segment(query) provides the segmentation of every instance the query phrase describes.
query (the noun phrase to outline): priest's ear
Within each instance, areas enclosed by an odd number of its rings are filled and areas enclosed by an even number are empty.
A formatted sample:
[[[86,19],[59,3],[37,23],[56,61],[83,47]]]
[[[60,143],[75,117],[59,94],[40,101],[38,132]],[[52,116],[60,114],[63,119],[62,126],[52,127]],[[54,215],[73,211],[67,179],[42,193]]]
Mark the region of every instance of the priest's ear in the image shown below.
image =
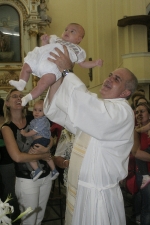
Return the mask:
[[[131,91],[126,89],[126,90],[121,93],[120,96],[122,98],[127,98],[131,95]]]

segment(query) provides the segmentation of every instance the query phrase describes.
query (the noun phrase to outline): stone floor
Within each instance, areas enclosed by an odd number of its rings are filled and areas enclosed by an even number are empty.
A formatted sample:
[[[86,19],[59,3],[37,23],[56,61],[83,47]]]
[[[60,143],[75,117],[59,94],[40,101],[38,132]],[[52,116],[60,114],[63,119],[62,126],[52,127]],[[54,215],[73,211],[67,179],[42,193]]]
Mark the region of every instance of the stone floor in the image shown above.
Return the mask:
[[[66,204],[66,188],[62,185],[61,184],[59,189],[59,186],[58,181],[56,181],[56,182],[51,192],[51,193],[47,206],[44,219],[42,223],[42,225],[64,225],[65,210]],[[132,207],[133,203],[133,199],[132,196],[123,190],[122,191],[124,199],[125,210],[126,214],[126,225],[136,225],[135,221],[133,217],[133,211]],[[90,225],[92,225],[91,223]],[[123,223],[122,225],[124,225]]]

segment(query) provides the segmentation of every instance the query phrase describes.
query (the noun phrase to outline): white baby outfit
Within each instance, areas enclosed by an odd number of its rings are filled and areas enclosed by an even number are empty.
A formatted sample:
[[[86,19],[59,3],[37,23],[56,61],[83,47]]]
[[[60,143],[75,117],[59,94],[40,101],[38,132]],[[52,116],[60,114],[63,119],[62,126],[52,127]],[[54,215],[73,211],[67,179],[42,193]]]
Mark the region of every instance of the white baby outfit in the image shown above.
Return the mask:
[[[52,73],[56,75],[56,80],[57,80],[61,77],[61,73],[57,67],[54,63],[49,61],[48,58],[51,57],[52,59],[52,56],[50,56],[50,52],[54,52],[56,54],[58,53],[53,49],[57,47],[58,48],[63,52],[64,52],[63,45],[64,45],[67,47],[71,61],[74,63],[79,63],[85,60],[86,56],[86,54],[84,50],[78,45],[68,42],[64,41],[60,38],[55,35],[51,35],[50,37],[49,44],[39,47],[35,47],[32,52],[31,50],[24,59],[24,63],[27,63],[31,68],[34,75],[40,78],[44,75],[50,73]]]

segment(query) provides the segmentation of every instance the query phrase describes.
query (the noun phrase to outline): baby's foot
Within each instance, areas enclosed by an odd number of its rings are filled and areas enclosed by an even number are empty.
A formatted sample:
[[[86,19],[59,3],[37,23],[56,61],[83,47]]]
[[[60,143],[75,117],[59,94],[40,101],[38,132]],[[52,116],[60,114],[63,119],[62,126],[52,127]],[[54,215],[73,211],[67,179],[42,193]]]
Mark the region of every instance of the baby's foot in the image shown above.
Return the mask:
[[[37,170],[36,168],[36,170],[31,172],[31,177],[33,180],[34,181],[35,181],[40,177],[43,172],[39,167]]]
[[[52,169],[52,173],[51,180],[54,180],[58,177],[59,173],[55,168],[53,171]]]
[[[10,80],[9,83],[10,85],[14,86],[17,90],[22,91],[23,91],[25,86],[26,86],[26,82],[24,80],[20,79],[19,81]]]
[[[21,99],[22,103],[21,105],[24,106],[30,101],[32,100],[32,95],[30,93],[28,94]]]

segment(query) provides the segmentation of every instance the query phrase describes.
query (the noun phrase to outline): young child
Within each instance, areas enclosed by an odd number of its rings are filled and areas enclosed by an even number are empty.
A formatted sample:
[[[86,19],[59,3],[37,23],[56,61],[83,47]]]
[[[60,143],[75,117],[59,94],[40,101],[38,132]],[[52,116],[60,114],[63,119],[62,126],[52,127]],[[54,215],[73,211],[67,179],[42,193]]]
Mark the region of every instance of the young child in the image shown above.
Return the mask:
[[[30,131],[28,132],[24,131],[26,130],[21,130],[21,134],[26,137],[31,137],[32,135],[33,141],[32,146],[33,146],[38,143],[46,147],[47,146],[49,145],[51,133],[50,130],[50,124],[48,120],[44,115],[43,110],[43,100],[38,100],[34,105],[33,110],[33,114],[34,118],[30,123]],[[31,173],[31,175],[33,179],[33,181],[37,180],[43,172],[41,168],[39,167],[37,162],[30,162],[31,167],[34,169]],[[47,162],[50,167],[52,171],[52,175],[51,180],[53,180],[57,178],[59,174],[55,167],[54,162],[51,160]]]
[[[78,64],[82,67],[87,68],[92,68],[98,66],[102,66],[104,61],[100,59],[93,61],[85,61],[86,57],[85,51],[78,45],[83,39],[85,33],[84,29],[81,25],[74,23],[70,23],[66,28],[62,35],[62,39],[54,35],[49,36],[44,34],[41,38],[43,46],[37,47],[32,51],[28,53],[24,60],[24,64],[20,76],[19,81],[9,80],[9,84],[17,88],[18,90],[22,91],[26,85],[29,79],[31,73],[40,78],[39,82],[38,82],[36,87],[28,94],[22,98],[22,106],[25,106],[29,101],[38,97],[51,85],[62,76],[61,72],[59,70],[56,65],[48,60],[50,56],[50,52],[58,53],[54,50],[57,46],[62,52],[64,52],[63,45],[67,47],[71,61]]]
[[[148,173],[148,167],[147,162],[146,162],[142,160],[136,159],[137,165],[141,174],[142,174],[143,178],[142,180],[142,184],[140,188],[142,189],[147,186],[150,182],[150,177]],[[147,131],[148,137],[148,145],[150,146],[150,122],[144,126],[137,125],[139,126],[135,127],[135,130],[139,133],[146,133]],[[150,148],[149,146],[145,151],[150,154]]]

